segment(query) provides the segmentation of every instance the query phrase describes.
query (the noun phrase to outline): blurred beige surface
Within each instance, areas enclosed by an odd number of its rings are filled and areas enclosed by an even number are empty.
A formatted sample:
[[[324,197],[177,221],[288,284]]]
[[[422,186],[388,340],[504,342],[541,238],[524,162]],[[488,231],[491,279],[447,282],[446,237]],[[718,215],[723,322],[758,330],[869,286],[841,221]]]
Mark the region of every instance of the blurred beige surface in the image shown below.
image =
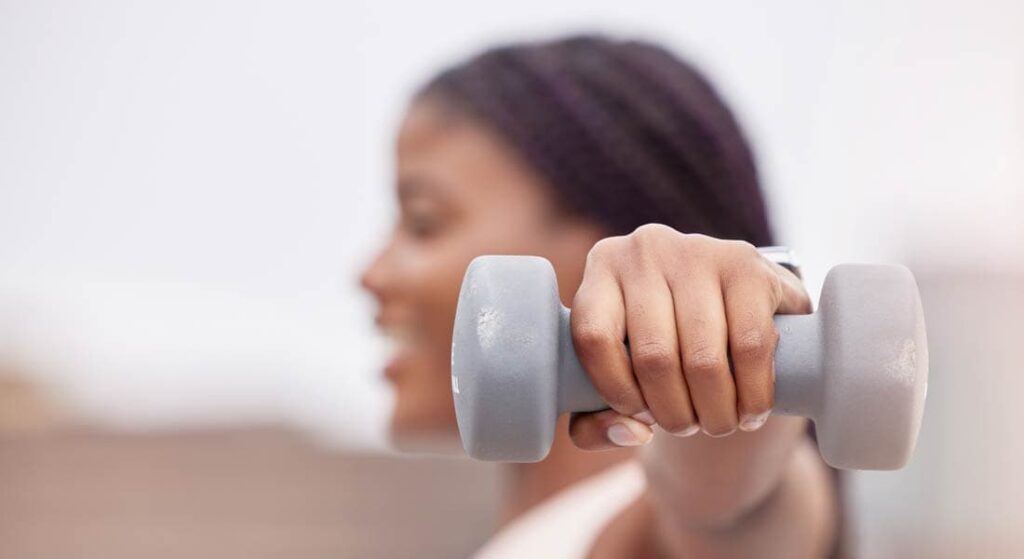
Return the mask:
[[[928,326],[930,370],[927,407],[915,454],[907,468],[893,472],[859,472],[856,476],[855,504],[860,548],[865,558],[876,559],[983,557],[987,559],[1024,558],[1024,480],[1019,471],[1024,458],[1024,438],[1018,433],[1024,417],[1020,394],[1024,391],[1024,328],[1020,325],[1024,310],[1024,270],[975,270],[951,258],[948,262],[922,263],[912,266],[919,284]]]
[[[494,522],[498,488],[496,470],[490,465],[461,460],[348,455],[327,452],[282,429],[263,428],[229,431],[201,431],[143,435],[107,434],[84,431],[7,435],[0,437],[0,559],[50,558],[233,558],[463,557],[482,542]]]

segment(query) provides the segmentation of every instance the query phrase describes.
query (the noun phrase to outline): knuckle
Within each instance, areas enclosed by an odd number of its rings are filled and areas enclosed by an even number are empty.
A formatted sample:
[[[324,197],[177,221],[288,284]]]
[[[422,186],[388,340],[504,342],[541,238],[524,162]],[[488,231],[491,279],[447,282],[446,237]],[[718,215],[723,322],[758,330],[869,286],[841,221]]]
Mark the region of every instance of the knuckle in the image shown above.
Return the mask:
[[[727,241],[731,250],[736,257],[747,260],[752,260],[759,262],[763,259],[755,246],[747,241],[739,240],[733,240],[731,241]]]
[[[677,231],[666,225],[658,223],[648,223],[639,226],[633,231],[632,235],[637,238],[648,238],[664,236],[668,234],[675,234]]]
[[[622,249],[623,237],[617,236],[603,238],[593,245],[588,253],[587,261],[604,261],[616,254]]]
[[[749,358],[762,356],[771,351],[774,346],[774,340],[778,333],[773,333],[774,329],[751,328],[739,334],[732,342],[732,350],[736,355]]]
[[[675,265],[667,273],[668,277],[685,285],[695,278],[700,277],[710,262],[717,260],[716,249],[716,244],[723,241],[698,233],[683,233],[675,232],[674,237],[668,243],[668,254]]]
[[[710,246],[721,241],[711,236],[700,233],[686,233],[682,235],[682,239],[688,244],[695,246]]]
[[[682,234],[668,226],[656,223],[649,223],[638,227],[628,236],[630,247],[630,253],[634,255],[641,254],[650,255],[656,253],[664,253],[669,246],[675,246],[667,244]]]
[[[638,347],[631,349],[631,359],[638,373],[641,372],[648,376],[656,376],[660,377],[667,376],[676,366],[677,361],[674,350],[664,343],[660,342],[649,342],[642,344]]]
[[[712,248],[717,239],[698,233],[690,233],[686,234],[681,234],[679,243],[680,251],[690,257],[699,256],[705,253]]]
[[[607,330],[596,325],[585,321],[572,324],[572,336],[575,349],[579,352],[588,355],[598,354],[613,346],[617,341],[615,336],[611,335]]]
[[[764,259],[753,245],[745,241],[725,241],[726,245],[723,251],[723,260],[728,269],[730,275],[734,281],[740,281],[751,277],[751,274],[759,272],[763,267]]]
[[[684,356],[684,367],[687,375],[702,376],[713,376],[721,373],[727,362],[725,356],[709,348],[698,348]]]

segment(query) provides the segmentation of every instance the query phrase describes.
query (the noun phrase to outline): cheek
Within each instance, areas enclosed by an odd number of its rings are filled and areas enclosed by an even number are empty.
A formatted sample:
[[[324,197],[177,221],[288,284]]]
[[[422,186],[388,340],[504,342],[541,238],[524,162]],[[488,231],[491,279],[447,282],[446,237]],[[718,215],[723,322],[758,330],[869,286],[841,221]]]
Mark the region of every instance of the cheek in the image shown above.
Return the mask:
[[[448,444],[458,446],[456,422],[450,384],[450,351],[453,325],[462,276],[473,255],[465,255],[455,248],[439,244],[419,247],[407,255],[405,270],[409,294],[423,338],[408,374],[395,381],[396,402],[391,421],[392,442],[400,449],[410,451],[428,450],[435,453]]]
[[[472,259],[482,252],[460,239],[452,239],[450,242],[436,246],[429,253],[422,256],[415,273],[417,310],[418,317],[436,358],[441,359],[445,368],[445,374],[448,375],[448,362],[454,321],[461,284],[465,271]]]
[[[402,267],[399,271],[403,279],[405,300],[411,308],[418,331],[422,337],[417,345],[413,372],[396,384],[400,406],[421,410],[415,414],[438,416],[437,410],[448,411],[453,410],[450,392],[450,351],[454,320],[461,283],[466,268],[475,254],[457,239],[419,244],[410,247],[401,254]]]

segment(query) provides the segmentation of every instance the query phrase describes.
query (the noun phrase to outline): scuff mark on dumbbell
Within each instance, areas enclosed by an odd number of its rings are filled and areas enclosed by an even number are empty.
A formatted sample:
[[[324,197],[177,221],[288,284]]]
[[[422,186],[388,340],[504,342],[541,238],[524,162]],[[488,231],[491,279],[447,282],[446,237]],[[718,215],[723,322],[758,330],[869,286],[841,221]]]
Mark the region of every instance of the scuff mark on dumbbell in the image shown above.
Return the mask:
[[[886,370],[895,381],[902,382],[906,384],[913,383],[917,368],[916,363],[916,355],[917,353],[916,344],[913,339],[903,339],[899,345],[899,349],[895,352],[897,357],[887,365]]]
[[[484,307],[479,310],[477,320],[477,337],[482,348],[489,349],[494,344],[498,337],[498,333],[501,326],[502,316],[498,309],[491,307]]]

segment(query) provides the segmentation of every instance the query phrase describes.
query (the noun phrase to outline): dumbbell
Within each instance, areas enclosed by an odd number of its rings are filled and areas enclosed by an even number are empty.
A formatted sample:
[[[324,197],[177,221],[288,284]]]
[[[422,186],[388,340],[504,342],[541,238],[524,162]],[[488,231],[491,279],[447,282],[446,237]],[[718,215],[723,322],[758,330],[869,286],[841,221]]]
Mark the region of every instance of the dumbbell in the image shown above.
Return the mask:
[[[775,356],[776,377],[774,414],[808,417],[814,422],[820,450],[825,461],[836,468],[888,470],[905,466],[913,450],[922,417],[927,386],[928,364],[925,325],[917,287],[911,272],[903,266],[846,264],[833,268],[825,279],[817,312],[809,315],[778,315],[773,318],[780,337]],[[530,256],[482,256],[473,260],[466,272],[459,297],[452,348],[452,386],[460,435],[466,452],[476,459],[511,462],[541,461],[550,451],[557,417],[563,413],[596,411],[608,408],[577,359],[570,332],[570,311],[560,303],[554,269],[546,259]]]

